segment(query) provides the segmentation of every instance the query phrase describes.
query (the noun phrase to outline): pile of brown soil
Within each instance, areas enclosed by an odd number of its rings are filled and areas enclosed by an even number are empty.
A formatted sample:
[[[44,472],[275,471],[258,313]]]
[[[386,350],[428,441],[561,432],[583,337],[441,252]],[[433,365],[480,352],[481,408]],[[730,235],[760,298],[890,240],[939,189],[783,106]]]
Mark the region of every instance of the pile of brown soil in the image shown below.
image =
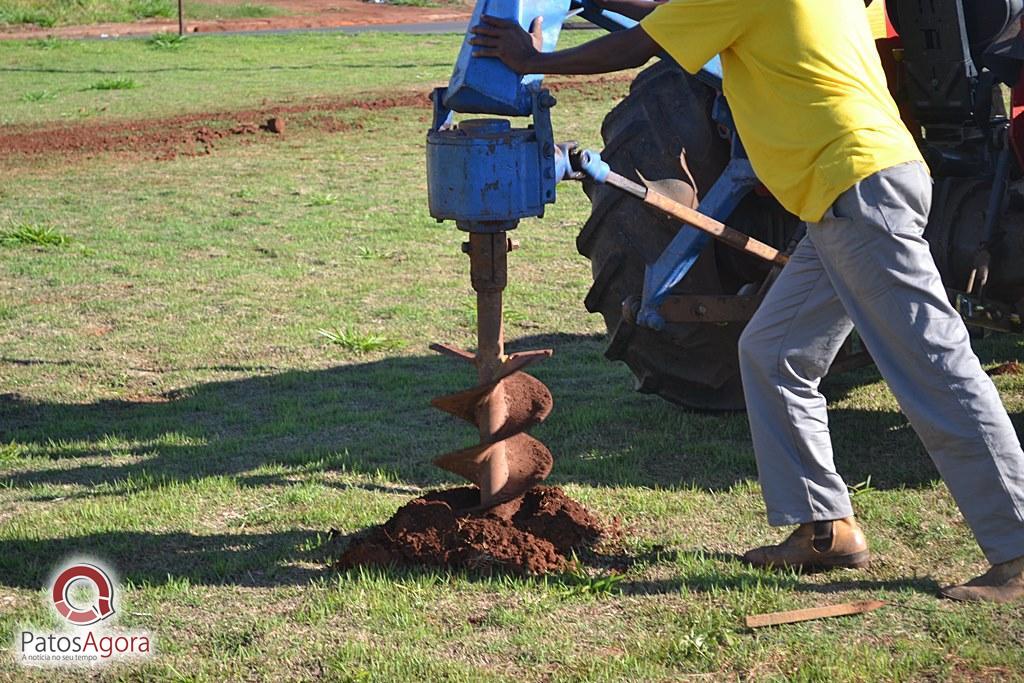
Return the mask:
[[[610,530],[558,487],[538,486],[516,499],[482,512],[468,511],[480,502],[477,488],[467,487],[431,492],[404,505],[386,523],[352,539],[336,565],[343,569],[364,565],[422,566],[472,570],[486,573],[541,574],[566,569],[570,552],[590,546]]]

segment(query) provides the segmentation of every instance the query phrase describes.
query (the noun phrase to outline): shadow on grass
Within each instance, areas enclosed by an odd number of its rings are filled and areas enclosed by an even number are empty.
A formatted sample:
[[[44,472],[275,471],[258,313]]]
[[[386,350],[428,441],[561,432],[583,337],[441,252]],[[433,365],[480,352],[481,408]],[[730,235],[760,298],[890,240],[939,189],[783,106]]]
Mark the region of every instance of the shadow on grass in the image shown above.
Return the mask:
[[[349,540],[360,532],[331,539],[329,534],[307,531],[198,535],[180,532],[113,531],[58,538],[34,539],[0,539],[0,585],[29,589],[43,587],[57,564],[83,552],[98,552],[117,567],[120,579],[136,585],[160,586],[187,580],[190,585],[232,585],[254,587],[301,585],[339,571],[331,567]],[[939,586],[933,579],[920,577],[892,580],[873,580],[833,574],[829,583],[807,582],[799,573],[762,571],[738,565],[739,555],[699,550],[659,551],[634,555],[582,552],[579,557],[584,566],[620,572],[650,562],[692,561],[697,567],[685,569],[672,579],[624,581],[616,584],[616,591],[628,595],[676,594],[684,589],[694,592],[743,591],[762,587],[827,594],[853,591],[908,590],[935,595]],[[438,574],[441,568],[371,567],[362,570],[395,578]],[[512,574],[456,571],[457,576],[472,581],[489,581],[497,579],[528,580]],[[545,579],[572,591],[581,580],[576,574],[552,574]],[[718,564],[723,562],[731,565],[724,572]],[[359,568],[348,571],[359,575]]]
[[[7,458],[1,479],[13,489],[45,485],[78,487],[57,495],[116,495],[121,483],[140,488],[221,475],[234,477],[242,486],[284,485],[290,476],[320,471],[367,475],[387,491],[413,490],[455,480],[430,464],[434,456],[475,442],[473,428],[428,406],[432,397],[464,388],[474,382],[471,367],[435,355],[403,356],[312,371],[292,371],[196,385],[158,397],[77,404],[36,402],[11,394],[0,395],[0,442],[21,446],[32,459]],[[602,358],[603,340],[592,336],[556,335],[519,339],[511,350],[551,346],[556,355],[531,371],[552,390],[556,407],[547,422],[531,431],[556,454],[552,483],[578,482],[596,486],[694,487],[717,491],[757,477],[744,414],[697,414],[632,391],[627,370]],[[830,412],[838,466],[851,484],[870,478],[873,488],[929,486],[938,476],[903,415],[892,411],[843,409]],[[833,379],[827,392],[834,401],[862,384],[877,381],[876,371],[868,368]],[[28,364],[65,361],[5,359],[5,363]]]
[[[693,593],[717,593],[723,591],[743,592],[757,587],[772,588],[798,592],[819,593],[824,595],[844,593],[854,591],[911,591],[934,596],[938,595],[940,586],[934,579],[924,577],[884,580],[862,579],[845,579],[831,580],[826,583],[809,582],[783,574],[774,576],[763,573],[726,573],[715,570],[707,570],[703,572],[682,574],[677,578],[653,581],[638,581],[622,582],[619,587],[624,595],[654,595],[679,593],[684,588]]]
[[[38,590],[44,585],[57,565],[69,557],[86,553],[97,553],[116,566],[120,579],[136,584],[164,585],[184,578],[194,585],[212,585],[225,584],[249,586],[302,585],[329,572],[333,544],[327,541],[325,534],[308,531],[199,535],[180,532],[156,533],[133,531],[112,531],[57,538],[0,539],[0,585]]]
[[[919,576],[885,580],[863,578],[863,572],[836,570],[826,574],[829,580],[824,583],[804,580],[807,574],[796,571],[776,571],[757,569],[744,564],[739,554],[697,550],[673,551],[670,556],[658,559],[688,562],[698,567],[679,571],[678,576],[670,579],[626,581],[619,585],[623,593],[636,595],[677,593],[682,590],[698,593],[716,593],[720,591],[746,591],[762,587],[792,591],[828,594],[856,591],[913,591],[933,595],[937,595],[939,586],[932,578]],[[720,566],[714,566],[710,561],[731,565],[724,572]]]
[[[288,485],[305,473],[339,471],[364,476],[327,478],[327,484],[409,494],[452,479],[429,463],[436,454],[472,443],[473,429],[429,407],[429,398],[470,385],[473,371],[447,359],[427,355],[398,357],[319,370],[275,372],[274,368],[243,368],[266,375],[196,385],[155,399],[72,404],[33,402],[11,394],[0,396],[0,443],[14,443],[33,458],[5,457],[0,481],[14,490],[49,485],[66,487],[56,492],[40,491],[39,498],[113,495],[172,482],[227,475],[251,487]],[[553,346],[557,355],[532,371],[551,388],[557,405],[548,423],[532,430],[557,455],[552,483],[579,482],[597,486],[695,487],[717,490],[757,477],[744,415],[687,413],[656,398],[632,393],[627,371],[602,359],[603,341],[597,337],[561,335],[521,339],[510,350]],[[197,535],[180,532],[107,531],[63,538],[23,538],[0,540],[0,584],[36,589],[43,584],[55,564],[70,554],[95,550],[114,561],[125,580],[160,585],[181,577],[195,584],[300,585],[325,574],[345,539],[329,542],[310,531]],[[850,483],[870,477],[874,488],[930,485],[937,475],[903,416],[878,410],[837,410],[831,414],[838,464]],[[851,590],[911,590],[934,593],[936,583],[920,578],[893,581],[841,580],[827,585],[745,569],[725,572],[701,566],[672,580],[622,583],[623,593],[734,590],[758,583],[824,593]],[[834,401],[878,376],[870,369],[832,379],[827,392]],[[597,567],[629,566],[670,557],[625,556],[592,558]],[[1010,346],[981,346],[983,360],[1006,359]],[[689,554],[732,564],[736,557],[695,551]],[[3,359],[4,363],[65,363],[38,359]]]

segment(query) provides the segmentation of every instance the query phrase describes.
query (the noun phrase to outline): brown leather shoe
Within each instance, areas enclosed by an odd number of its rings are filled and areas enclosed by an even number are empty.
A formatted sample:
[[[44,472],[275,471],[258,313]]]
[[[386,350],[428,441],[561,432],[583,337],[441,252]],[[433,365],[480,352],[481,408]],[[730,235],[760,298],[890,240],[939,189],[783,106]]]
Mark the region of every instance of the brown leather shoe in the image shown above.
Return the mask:
[[[1006,603],[1024,599],[1024,555],[1014,560],[994,565],[985,573],[964,584],[942,588],[939,592],[945,597],[960,601],[980,601],[1000,603]]]
[[[855,519],[851,517],[829,522],[818,522],[802,524],[781,544],[756,548],[749,551],[742,557],[744,561],[754,566],[773,568],[787,568],[794,567],[809,570],[822,570],[836,568],[864,568],[870,564],[870,555],[865,537]]]

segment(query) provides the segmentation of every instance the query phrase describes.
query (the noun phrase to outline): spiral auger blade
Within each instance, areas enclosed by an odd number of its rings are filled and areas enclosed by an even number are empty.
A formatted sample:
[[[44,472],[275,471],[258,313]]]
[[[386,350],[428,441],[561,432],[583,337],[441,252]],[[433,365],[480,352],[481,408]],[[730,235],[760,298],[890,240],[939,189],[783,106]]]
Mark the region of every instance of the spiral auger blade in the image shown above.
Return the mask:
[[[553,401],[550,393],[543,383],[525,372],[515,371],[501,379],[463,391],[433,399],[432,405],[481,428],[480,414],[504,413],[504,419],[493,423],[496,428],[488,435],[481,434],[481,441],[476,445],[447,453],[434,460],[435,465],[461,476],[477,485],[481,492],[481,508],[489,507],[519,496],[546,478],[552,469],[552,453],[535,438],[526,433],[528,429],[544,420],[552,409]]]
[[[435,465],[470,480],[480,489],[480,509],[489,508],[522,495],[549,475],[553,464],[552,453],[526,431],[547,417],[553,406],[552,396],[544,384],[522,370],[528,365],[551,356],[551,350],[530,351],[506,356],[504,352],[502,313],[502,291],[506,285],[507,255],[510,244],[504,232],[470,234],[469,250],[473,286],[477,293],[478,350],[475,354],[438,344],[432,345],[432,349],[472,363],[477,367],[479,384],[466,390],[434,399],[432,405],[477,426],[480,437],[479,444],[447,453],[434,460]]]

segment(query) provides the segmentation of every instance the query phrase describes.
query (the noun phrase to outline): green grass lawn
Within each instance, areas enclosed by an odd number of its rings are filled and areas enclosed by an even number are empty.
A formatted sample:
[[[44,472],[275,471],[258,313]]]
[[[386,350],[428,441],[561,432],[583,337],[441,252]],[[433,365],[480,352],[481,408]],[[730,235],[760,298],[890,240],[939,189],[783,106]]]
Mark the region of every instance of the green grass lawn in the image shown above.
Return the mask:
[[[116,119],[126,117],[159,117],[182,113],[214,111],[259,105],[262,101],[289,102],[300,98],[342,96],[372,93],[377,97],[405,92],[426,93],[449,77],[460,36],[424,35],[397,39],[380,33],[354,36],[333,35],[299,38],[292,36],[231,37],[191,36],[179,42],[158,39],[102,42],[64,40],[0,41],[0,76],[5,86],[0,92],[0,125]],[[131,92],[100,95],[88,90],[97,80],[132,79],[137,87]],[[580,39],[578,31],[567,35],[567,42]],[[419,136],[408,144],[420,143]]]
[[[177,17],[177,0],[4,0],[0,5],[0,25],[34,25],[45,27],[64,25],[80,25],[109,22],[131,22],[144,19]],[[210,3],[188,0],[185,4],[187,19],[219,19],[265,17],[283,14],[283,10],[273,6],[246,1]]]
[[[606,519],[620,518],[625,538],[583,567],[595,580],[621,569],[617,582],[582,581],[579,575],[526,580],[431,572],[333,572],[331,528],[345,536],[381,521],[422,489],[456,482],[429,463],[434,455],[474,441],[472,431],[427,405],[430,398],[471,384],[470,371],[426,350],[432,340],[471,346],[474,335],[472,295],[459,231],[427,215],[422,156],[427,108],[343,112],[354,125],[330,134],[309,118],[290,119],[286,135],[221,140],[211,154],[161,161],[121,154],[0,157],[0,517],[0,678],[76,679],[78,672],[26,671],[15,665],[9,644],[17,624],[57,625],[44,600],[44,583],[61,558],[85,552],[115,565],[125,587],[118,625],[155,632],[158,654],[152,661],[105,670],[103,678],[128,680],[254,680],[647,681],[699,679],[900,680],[1024,679],[1024,608],[953,604],[935,598],[936,586],[981,572],[985,565],[955,506],[885,386],[871,369],[828,381],[837,459],[879,560],[869,570],[810,576],[752,570],[734,554],[782,535],[765,525],[745,416],[691,414],[632,390],[628,371],[603,359],[603,324],[582,307],[591,272],[573,244],[590,206],[578,187],[566,185],[544,219],[523,221],[511,263],[507,332],[512,350],[552,346],[556,355],[534,371],[555,396],[555,411],[534,433],[556,454],[553,481]],[[333,98],[423,92],[447,79],[458,36],[208,37],[165,50],[144,41],[0,43],[0,118],[8,132]],[[599,121],[628,85],[614,82],[558,92],[556,136],[600,147]],[[892,605],[868,615],[749,632],[741,621],[749,613],[876,598]],[[977,347],[987,365],[1024,356],[1017,338],[994,336]],[[1024,411],[1024,377],[995,378],[1017,425]],[[118,78],[132,80],[131,88],[89,88]]]

